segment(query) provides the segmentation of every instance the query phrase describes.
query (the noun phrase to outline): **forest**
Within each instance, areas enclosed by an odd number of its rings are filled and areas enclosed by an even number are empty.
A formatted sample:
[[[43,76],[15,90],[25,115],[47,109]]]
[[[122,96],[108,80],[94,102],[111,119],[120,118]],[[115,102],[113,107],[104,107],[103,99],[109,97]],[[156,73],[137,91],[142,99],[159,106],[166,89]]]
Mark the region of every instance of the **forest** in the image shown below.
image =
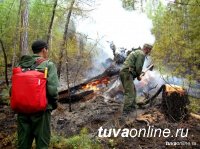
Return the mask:
[[[186,142],[190,144],[188,148],[200,148],[200,141],[198,137],[200,127],[199,123],[200,107],[200,36],[200,0],[114,0],[121,2],[121,7],[126,11],[131,12],[136,11],[146,15],[151,20],[152,24],[151,33],[155,39],[151,56],[154,65],[162,80],[166,84],[173,83],[186,89],[188,93],[188,98],[190,102],[187,106],[187,118],[174,123],[170,122],[160,110],[160,102],[162,97],[156,97],[156,101],[150,106],[136,112],[136,118],[126,120],[121,116],[119,122],[121,128],[147,128],[146,123],[162,129],[167,128],[174,130],[177,128],[189,129],[189,136],[185,138],[167,138],[163,137],[155,138],[144,138],[140,137],[136,138],[122,138],[121,136],[115,137],[98,137],[97,133],[98,128],[103,127],[108,129],[116,126],[115,115],[120,106],[114,99],[121,98],[121,89],[117,86],[112,87],[117,81],[116,77],[118,74],[112,71],[112,76],[106,76],[110,70],[110,62],[114,63],[116,59],[109,58],[98,65],[95,63],[100,56],[104,57],[106,53],[102,52],[101,42],[105,38],[100,36],[94,39],[87,34],[78,31],[79,20],[92,19],[90,15],[98,6],[98,0],[0,0],[0,148],[16,148],[17,138],[16,114],[10,108],[10,97],[9,92],[12,85],[12,70],[19,62],[20,58],[24,55],[32,55],[31,44],[37,39],[44,39],[48,44],[49,58],[55,63],[60,83],[59,91],[68,91],[68,96],[75,95],[72,99],[84,96],[83,99],[68,103],[61,95],[58,108],[52,112],[52,130],[50,148],[78,148],[82,149],[105,148],[130,148],[134,146],[137,148],[167,148],[166,141],[177,142]],[[76,87],[87,83],[92,80],[94,85],[93,77],[102,83],[97,92],[94,88],[81,89]],[[142,95],[139,93],[139,98],[154,95],[160,84],[155,81],[157,86],[152,88]],[[105,102],[104,94],[112,94],[110,98],[114,98]],[[171,78],[182,80],[179,84]],[[75,93],[70,92],[70,88],[77,89]],[[141,83],[153,85],[145,80]],[[138,84],[136,88],[144,87],[144,85]],[[140,112],[143,118],[137,117]],[[113,50],[110,43],[110,52]],[[94,68],[98,73],[93,73]],[[118,91],[113,93],[113,88]],[[158,77],[150,74],[150,77]],[[184,148],[185,145],[178,145]],[[173,149],[178,146],[172,146]],[[109,6],[111,10],[113,6]],[[172,102],[178,105],[179,103]],[[177,101],[182,102],[178,100],[176,95]]]

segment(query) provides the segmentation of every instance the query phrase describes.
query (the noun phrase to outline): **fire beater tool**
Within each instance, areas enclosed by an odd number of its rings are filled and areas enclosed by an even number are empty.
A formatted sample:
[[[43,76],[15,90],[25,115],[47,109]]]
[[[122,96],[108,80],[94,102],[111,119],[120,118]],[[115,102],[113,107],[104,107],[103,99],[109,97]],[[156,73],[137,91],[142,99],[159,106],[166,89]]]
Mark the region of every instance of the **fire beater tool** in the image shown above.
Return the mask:
[[[154,67],[153,63],[152,65],[151,63],[146,69],[143,73],[142,71],[142,75],[141,73],[140,77],[143,77],[147,71],[152,71]]]

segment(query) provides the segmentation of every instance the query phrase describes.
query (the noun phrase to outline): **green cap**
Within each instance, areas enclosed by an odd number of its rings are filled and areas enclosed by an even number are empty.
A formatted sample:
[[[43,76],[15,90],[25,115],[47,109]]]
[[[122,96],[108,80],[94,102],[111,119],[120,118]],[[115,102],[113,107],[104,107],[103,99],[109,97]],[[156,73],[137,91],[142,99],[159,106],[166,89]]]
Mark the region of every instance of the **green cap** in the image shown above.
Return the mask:
[[[147,48],[152,49],[154,47],[150,44],[144,44],[143,48]]]

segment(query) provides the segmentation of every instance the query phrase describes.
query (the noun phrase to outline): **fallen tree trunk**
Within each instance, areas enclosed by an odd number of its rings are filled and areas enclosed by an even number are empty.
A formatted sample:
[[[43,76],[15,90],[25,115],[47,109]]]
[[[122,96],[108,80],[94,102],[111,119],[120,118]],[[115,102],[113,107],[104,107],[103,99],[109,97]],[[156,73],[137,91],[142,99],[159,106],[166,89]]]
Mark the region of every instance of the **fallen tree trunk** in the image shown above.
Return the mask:
[[[162,85],[154,95],[148,99],[143,102],[137,104],[140,106],[145,105],[149,103],[150,103],[150,106],[152,106],[152,103],[155,98],[161,93],[161,90],[162,92],[165,86],[165,85],[166,84]]]
[[[194,113],[190,113],[190,116],[196,119],[200,120],[200,115]]]
[[[71,94],[69,97],[67,93],[63,94],[59,96],[59,102],[62,103],[70,103],[70,100],[69,100],[71,97],[71,103],[77,102],[83,99],[90,94],[94,93],[94,91],[92,90],[88,90],[90,91],[86,91],[79,93],[75,94]]]
[[[102,74],[99,74],[99,75],[92,78],[84,82],[70,88],[70,93],[72,94],[71,97],[72,102],[73,102],[78,99],[75,98],[80,98],[80,97],[85,95],[83,94],[88,94],[91,93],[89,94],[93,93],[91,91],[87,92],[88,91],[81,93],[80,94],[80,90],[84,88],[83,87],[92,82],[99,81],[97,80],[101,81],[102,79],[102,81],[107,78],[109,78],[113,76],[118,75],[120,70],[118,66],[114,65],[112,65],[106,69]],[[67,101],[69,98],[67,92],[68,94],[68,89],[66,90],[60,91],[59,94],[59,101],[67,100],[64,102],[69,102]]]

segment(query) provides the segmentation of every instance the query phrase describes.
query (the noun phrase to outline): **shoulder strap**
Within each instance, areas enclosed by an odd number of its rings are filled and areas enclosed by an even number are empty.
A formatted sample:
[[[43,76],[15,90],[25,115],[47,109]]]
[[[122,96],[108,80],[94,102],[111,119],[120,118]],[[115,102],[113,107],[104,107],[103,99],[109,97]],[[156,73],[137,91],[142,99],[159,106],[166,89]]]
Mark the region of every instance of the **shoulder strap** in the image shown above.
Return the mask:
[[[32,69],[36,69],[37,65],[38,66],[45,61],[47,61],[47,67],[48,65],[49,60],[44,58],[40,58],[36,59],[36,60],[33,66],[32,65]]]
[[[43,62],[47,60],[43,58],[39,58],[34,62],[38,65],[37,66],[41,64]]]

